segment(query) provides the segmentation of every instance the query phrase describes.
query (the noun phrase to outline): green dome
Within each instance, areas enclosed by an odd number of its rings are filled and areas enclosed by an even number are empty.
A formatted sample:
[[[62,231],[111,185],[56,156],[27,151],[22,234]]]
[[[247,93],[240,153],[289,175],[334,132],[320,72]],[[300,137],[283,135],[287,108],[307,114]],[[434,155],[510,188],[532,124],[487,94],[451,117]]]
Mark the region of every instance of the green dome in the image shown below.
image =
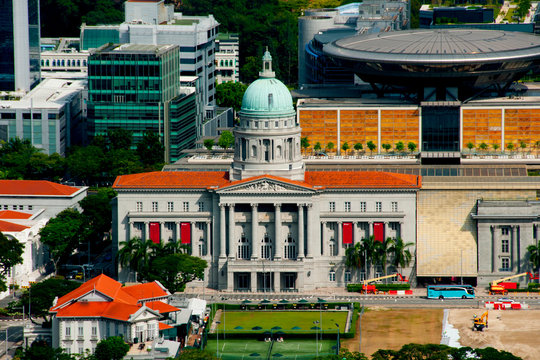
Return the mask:
[[[274,78],[260,78],[251,84],[245,92],[242,101],[241,111],[245,113],[261,112],[268,113],[268,115],[279,113],[287,113],[294,112],[292,97],[287,87],[280,81]]]

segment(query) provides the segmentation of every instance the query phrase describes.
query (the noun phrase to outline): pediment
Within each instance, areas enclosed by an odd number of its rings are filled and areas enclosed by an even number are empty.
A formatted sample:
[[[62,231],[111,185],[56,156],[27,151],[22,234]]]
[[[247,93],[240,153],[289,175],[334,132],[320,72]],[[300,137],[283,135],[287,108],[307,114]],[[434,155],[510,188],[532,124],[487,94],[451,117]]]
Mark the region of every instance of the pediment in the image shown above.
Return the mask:
[[[217,191],[219,193],[226,193],[259,194],[264,193],[264,194],[303,193],[312,193],[316,191],[308,185],[303,186],[301,182],[294,182],[287,179],[282,180],[271,178],[261,178],[253,180],[242,181],[237,184],[232,184]]]

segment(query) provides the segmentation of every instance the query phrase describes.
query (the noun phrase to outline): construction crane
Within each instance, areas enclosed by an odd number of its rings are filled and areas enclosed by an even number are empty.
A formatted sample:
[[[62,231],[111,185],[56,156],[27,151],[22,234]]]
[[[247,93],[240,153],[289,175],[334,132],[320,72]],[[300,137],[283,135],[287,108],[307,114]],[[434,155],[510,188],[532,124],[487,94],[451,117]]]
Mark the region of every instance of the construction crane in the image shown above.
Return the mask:
[[[398,277],[400,281],[405,282],[409,281],[408,280],[407,278],[403,276],[399,273],[395,273],[395,274],[388,275],[371,279],[365,280],[363,282],[362,287],[362,291],[366,294],[370,293],[371,294],[377,294],[378,292],[375,285],[368,285],[369,283],[377,281],[395,277]]]
[[[473,316],[473,325],[472,330],[475,331],[482,331],[485,329],[484,328],[488,329],[488,311],[486,311],[479,317],[476,315]]]
[[[529,272],[526,272],[511,276],[510,276],[493,281],[490,285],[490,289],[489,294],[492,295],[496,294],[499,295],[506,295],[508,294],[508,290],[505,286],[504,284],[499,284],[509,280],[528,275],[531,280],[536,278],[535,277],[535,276]]]

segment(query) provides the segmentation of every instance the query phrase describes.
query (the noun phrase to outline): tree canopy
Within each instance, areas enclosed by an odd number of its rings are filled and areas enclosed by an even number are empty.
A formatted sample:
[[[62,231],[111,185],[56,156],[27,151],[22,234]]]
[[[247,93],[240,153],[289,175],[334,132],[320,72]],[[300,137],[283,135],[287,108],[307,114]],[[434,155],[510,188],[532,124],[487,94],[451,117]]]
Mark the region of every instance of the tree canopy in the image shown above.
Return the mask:
[[[4,234],[0,232],[0,291],[3,291],[7,290],[6,281],[6,277],[8,273],[12,267],[23,262],[22,256],[24,249],[24,245],[14,238],[7,238]]]
[[[181,253],[177,253],[155,258],[151,263],[151,267],[149,276],[151,280],[158,280],[172,293],[184,290],[186,284],[194,280],[198,279],[200,280],[204,278],[204,270],[207,266],[207,262],[204,260],[197,257]]]
[[[95,351],[94,355],[97,360],[122,360],[129,350],[130,346],[124,342],[123,338],[119,336],[114,336],[102,340],[98,342]]]
[[[221,134],[218,140],[218,146],[222,147],[223,149],[227,149],[233,146],[235,141],[234,136],[230,131],[226,130],[221,133]]]
[[[248,86],[242,83],[225,82],[227,83],[218,84],[216,87],[216,101],[218,106],[225,107],[232,107],[235,111],[239,111],[241,108],[243,96]]]

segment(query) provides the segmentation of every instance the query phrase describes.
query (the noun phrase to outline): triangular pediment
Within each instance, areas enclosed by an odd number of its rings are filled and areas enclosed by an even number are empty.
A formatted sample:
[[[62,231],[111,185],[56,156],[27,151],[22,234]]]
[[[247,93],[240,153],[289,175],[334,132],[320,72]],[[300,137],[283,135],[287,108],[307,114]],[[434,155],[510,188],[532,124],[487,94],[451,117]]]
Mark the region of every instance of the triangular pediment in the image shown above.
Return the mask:
[[[268,193],[266,194],[299,193],[312,193],[316,191],[309,184],[301,182],[273,176],[262,176],[238,181],[231,184],[218,190],[217,193],[238,193],[247,194],[251,193],[255,194]]]

